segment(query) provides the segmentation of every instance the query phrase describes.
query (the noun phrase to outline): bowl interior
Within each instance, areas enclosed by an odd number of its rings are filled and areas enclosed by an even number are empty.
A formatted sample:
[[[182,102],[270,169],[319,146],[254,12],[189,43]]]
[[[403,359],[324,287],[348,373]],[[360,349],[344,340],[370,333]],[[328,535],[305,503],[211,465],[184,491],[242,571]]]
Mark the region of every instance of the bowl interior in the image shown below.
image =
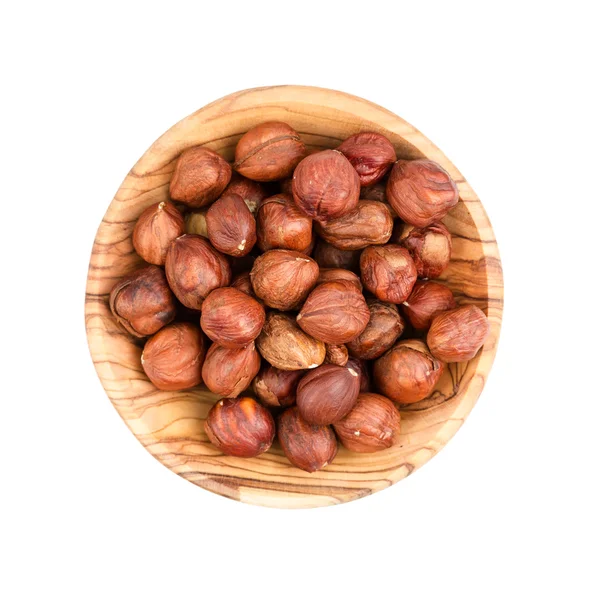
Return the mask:
[[[501,265],[492,228],[477,196],[452,163],[427,138],[393,113],[362,99],[331,90],[294,86],[283,86],[242,91],[216,101],[179,122],[152,145],[125,178],[97,231],[89,268],[86,299],[86,326],[90,350],[98,375],[115,408],[144,447],[168,468],[197,485],[233,499],[267,506],[288,507],[310,507],[334,504],[355,499],[385,488],[413,472],[433,456],[458,430],[479,396],[494,358],[502,318],[503,290]],[[399,158],[417,158],[425,156],[439,162],[454,178],[460,190],[460,203],[443,219],[453,236],[452,261],[440,279],[452,289],[459,303],[475,303],[487,313],[492,330],[481,352],[469,362],[449,365],[431,397],[402,409],[402,433],[398,446],[375,454],[354,454],[341,447],[332,465],[312,475],[291,466],[276,443],[268,452],[252,460],[225,456],[210,444],[203,430],[204,418],[217,397],[203,388],[182,392],[157,391],[144,374],[140,364],[142,344],[118,328],[108,308],[108,295],[116,281],[142,264],[132,247],[131,236],[136,219],[147,206],[168,198],[168,185],[179,153],[189,146],[204,144],[231,160],[238,138],[255,124],[270,120],[284,120],[298,131],[309,148],[332,148],[353,133],[366,130],[377,131],[392,140]]]

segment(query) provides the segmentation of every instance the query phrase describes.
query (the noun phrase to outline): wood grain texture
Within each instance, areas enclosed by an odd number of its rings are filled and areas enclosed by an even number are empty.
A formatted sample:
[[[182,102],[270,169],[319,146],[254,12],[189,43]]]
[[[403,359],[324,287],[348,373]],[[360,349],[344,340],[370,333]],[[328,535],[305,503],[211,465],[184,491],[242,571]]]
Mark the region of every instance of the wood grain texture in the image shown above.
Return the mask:
[[[363,99],[330,90],[297,86],[283,86],[247,90],[227,96],[201,109],[175,125],[151,146],[128,174],[111,203],[97,233],[91,257],[86,294],[86,325],[90,351],[98,374],[111,401],[134,435],[155,458],[179,475],[204,488],[233,499],[264,506],[297,508],[330,505],[357,499],[392,485],[425,463],[447,443],[463,423],[481,393],[495,355],[501,324],[503,304],[503,284],[501,264],[493,231],[479,199],[454,165],[421,133],[394,114]],[[460,203],[443,219],[453,236],[452,262],[439,279],[451,287],[459,303],[474,303],[486,311],[492,330],[481,353],[467,363],[449,365],[433,394],[424,401],[402,408],[402,430],[400,443],[392,449],[368,455],[350,453],[341,447],[334,462],[322,471],[309,474],[290,466],[276,442],[270,451],[253,460],[224,456],[210,444],[203,430],[204,418],[217,397],[204,389],[181,392],[156,391],[143,372],[140,363],[141,345],[117,326],[108,309],[108,295],[115,282],[142,263],[132,248],[131,235],[136,219],[148,205],[168,199],[168,186],[178,155],[189,146],[204,144],[232,160],[234,148],[241,135],[255,125],[268,120],[282,120],[296,129],[310,148],[335,147],[349,135],[366,130],[380,132],[391,140],[400,159],[427,157],[440,163],[454,178],[460,190]]]

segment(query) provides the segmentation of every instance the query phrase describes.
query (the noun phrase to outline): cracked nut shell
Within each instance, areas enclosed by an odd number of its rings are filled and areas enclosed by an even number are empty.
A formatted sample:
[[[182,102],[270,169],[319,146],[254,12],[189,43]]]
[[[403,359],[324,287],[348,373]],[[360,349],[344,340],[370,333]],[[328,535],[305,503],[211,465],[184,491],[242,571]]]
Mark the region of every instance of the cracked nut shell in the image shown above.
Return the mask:
[[[261,362],[259,354],[256,349],[254,342],[240,348],[226,348],[217,343],[212,344],[206,355],[202,370],[203,381],[209,390],[214,393],[226,397],[237,397],[249,386],[259,370]]]
[[[257,233],[258,245],[263,252],[273,249],[285,249],[304,252],[309,248],[313,241],[312,219],[301,212],[294,203],[292,198],[286,194],[279,194],[264,200],[260,207],[257,217]]]
[[[416,330],[421,331],[428,329],[434,317],[439,313],[456,307],[456,303],[452,291],[446,286],[440,283],[431,281],[417,281],[410,295],[405,302],[402,303],[402,311],[410,323]]]
[[[378,133],[368,132],[363,132],[350,136],[336,149],[344,154],[358,174],[361,186],[370,186],[383,178],[396,160],[395,149],[391,142],[384,136]]]
[[[209,240],[218,251],[236,257],[244,256],[250,252],[256,243],[256,221],[240,195],[224,193],[224,195],[212,204],[206,214],[206,223]]]
[[[437,221],[424,228],[418,228],[412,225],[404,224],[396,235],[397,242],[409,251],[417,269],[418,278],[423,279],[427,278],[431,279],[439,277],[447,267],[451,259],[452,245],[452,238],[446,227],[441,222]]]

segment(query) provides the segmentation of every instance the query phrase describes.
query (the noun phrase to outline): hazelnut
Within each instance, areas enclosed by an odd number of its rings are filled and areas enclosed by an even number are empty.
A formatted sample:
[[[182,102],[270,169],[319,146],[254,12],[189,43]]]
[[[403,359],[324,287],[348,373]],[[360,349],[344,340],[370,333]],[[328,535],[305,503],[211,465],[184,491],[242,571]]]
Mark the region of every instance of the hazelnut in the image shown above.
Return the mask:
[[[157,265],[164,265],[167,251],[171,242],[184,233],[184,223],[182,215],[171,202],[160,202],[149,207],[141,214],[134,228],[132,241],[136,251],[146,262]]]
[[[448,173],[438,164],[428,159],[399,160],[395,163],[387,183],[387,195],[388,201],[397,214],[407,223],[420,227],[425,227],[442,218],[458,202],[459,194],[455,183]]]
[[[259,404],[254,399],[247,397],[239,398],[224,398],[218,401],[210,410],[204,425],[205,431],[211,443],[225,454],[238,457],[249,458],[257,456],[267,451],[270,447],[275,436],[275,424],[273,418],[267,409]]]
[[[279,194],[263,200],[257,216],[257,231],[258,245],[264,252],[276,248],[281,248],[303,252],[309,248],[313,240],[312,219],[301,212],[294,203],[292,198],[285,194]]]
[[[317,229],[318,235],[335,247],[342,250],[359,250],[371,245],[382,245],[387,243],[392,235],[393,223],[393,218],[388,206],[381,202],[366,200],[361,200],[354,209],[345,215],[334,219],[323,225],[318,224]]]
[[[391,142],[384,136],[378,133],[365,132],[352,135],[339,145],[337,150],[341,151],[350,162],[358,174],[361,186],[371,185],[379,181],[388,171],[396,160],[395,150]]]
[[[253,382],[253,388],[257,396],[262,403],[270,407],[290,406],[294,404],[296,400],[296,392],[299,381],[306,372],[305,370],[288,371],[275,368],[271,365],[266,365],[258,373]]]
[[[250,277],[250,272],[248,271],[236,276],[232,281],[231,286],[252,297],[256,299],[252,285]]]
[[[329,364],[325,364],[313,370],[304,376],[298,384],[296,402],[302,418],[310,423],[320,425],[329,425],[341,419],[350,412],[357,400],[360,390],[360,378],[355,369]]]
[[[248,254],[256,243],[256,221],[241,197],[236,194],[229,194],[225,193],[222,197],[213,203],[206,214],[206,221],[209,240],[216,249],[223,253],[238,257]]]
[[[432,356],[424,342],[417,340],[405,340],[396,344],[393,348],[375,362],[373,372],[375,384],[379,391],[391,399],[400,403],[408,404],[420,401],[429,396],[435,387],[444,369],[444,364]]]
[[[196,325],[189,323],[174,323],[163,328],[146,342],[141,358],[141,364],[150,381],[160,390],[172,391],[183,390],[199,385],[202,381],[201,373],[206,351],[204,336]]]
[[[366,361],[364,361],[350,355],[348,360],[345,366],[352,369],[356,371],[360,378],[360,392],[365,393],[371,391],[371,384],[367,365]]]
[[[260,124],[249,130],[239,141],[236,147],[234,168],[242,175],[256,181],[271,181],[281,179],[290,175],[296,166],[306,155],[306,148],[296,131],[286,123],[272,121]]]
[[[301,416],[297,407],[293,407],[284,411],[278,418],[277,431],[278,440],[288,460],[298,468],[311,473],[323,468],[332,462],[336,455],[338,447],[335,435],[332,429],[328,426],[308,424]]]
[[[355,208],[359,199],[360,185],[357,173],[342,153],[334,150],[325,150],[308,156],[300,162],[295,171],[292,185],[293,197],[296,204],[303,213],[318,221],[325,222],[345,214]]]
[[[419,228],[405,223],[396,234],[396,241],[408,250],[416,266],[418,276],[421,280],[427,278],[431,279],[439,277],[447,267],[451,257],[452,247],[451,235],[445,226],[437,221],[424,228]]]
[[[419,331],[428,329],[434,317],[439,313],[456,307],[456,303],[451,290],[446,286],[440,283],[429,281],[417,281],[410,295],[402,305],[403,312],[412,326]]]
[[[218,198],[229,182],[231,177],[231,166],[219,154],[207,148],[201,147],[193,147],[183,151],[178,160],[170,184],[170,196],[172,200],[184,203],[195,208],[199,208],[208,205]]]
[[[350,413],[341,420],[335,423],[334,427],[339,439],[345,448],[353,452],[370,453],[390,448],[397,443],[400,433],[401,419],[399,411],[389,399],[381,395],[372,393],[362,393]]]
[[[302,253],[308,255],[306,256],[311,256],[315,248],[315,245],[316,239],[314,234],[312,234],[312,238],[310,243],[302,252]]]
[[[361,279],[365,288],[382,301],[393,303],[402,303],[408,298],[417,279],[416,267],[407,249],[397,245],[390,244],[383,246],[366,248],[362,253],[360,259]]]
[[[260,357],[253,342],[242,348],[226,348],[216,343],[211,346],[206,355],[202,370],[203,381],[209,390],[214,393],[226,397],[236,397],[248,387],[260,369]]]
[[[279,182],[280,186],[280,191],[282,194],[286,194],[293,195],[292,191],[292,187],[293,179],[291,176],[290,178],[284,179]]]
[[[361,188],[360,193],[360,199],[367,200],[377,201],[385,203],[389,206],[387,203],[386,188],[386,181],[380,181],[380,182],[367,186]]]
[[[204,298],[215,288],[228,286],[232,277],[228,259],[211,246],[205,238],[195,235],[183,235],[172,242],[168,251],[165,268],[169,285],[180,302],[189,308],[200,309]]]
[[[223,195],[230,194],[236,194],[242,198],[251,213],[256,216],[261,203],[265,197],[265,192],[261,184],[257,182],[237,174],[234,174],[228,186],[224,191]]]
[[[297,323],[303,330],[314,338],[329,344],[343,344],[356,338],[365,328],[369,322],[370,314],[364,297],[353,282],[341,280],[320,284],[311,292],[297,317]]]
[[[349,356],[348,350],[346,346],[342,345],[331,344],[326,346],[325,364],[332,364],[340,366],[346,366]]]
[[[317,284],[318,285],[338,280],[344,280],[352,282],[361,292],[363,290],[361,282],[357,275],[349,270],[337,268],[321,268]]]
[[[317,367],[323,363],[325,356],[325,344],[308,335],[297,326],[295,318],[288,315],[276,312],[269,312],[263,329],[256,341],[258,350],[266,361],[278,369],[293,371],[293,370],[310,369]]]
[[[255,340],[260,333],[265,321],[265,311],[262,305],[252,297],[233,287],[223,287],[212,291],[203,301],[200,325],[203,331],[212,341],[229,348],[240,348]]]
[[[281,310],[293,310],[301,304],[315,284],[319,274],[319,268],[315,261],[303,253],[287,250],[270,250],[256,259],[251,273],[251,281],[255,293],[267,306]]]
[[[337,268],[346,269],[355,272],[359,272],[359,262],[361,250],[350,251],[340,250],[329,244],[323,240],[318,240],[313,255],[319,266],[325,268]]]
[[[353,356],[366,360],[373,360],[384,354],[388,349],[392,347],[403,331],[404,323],[395,305],[383,303],[375,299],[367,301],[370,314],[369,324],[359,336],[347,344],[347,348]]]
[[[489,333],[489,324],[485,313],[479,308],[473,305],[465,305],[460,307],[437,314],[433,319],[427,335],[427,343],[432,354],[440,360],[448,362],[461,362],[469,360],[475,356],[484,343]]]
[[[174,297],[169,287],[163,269],[152,265],[135,271],[118,282],[111,291],[109,301],[111,311],[117,322],[128,332],[137,337],[144,337],[155,333],[174,319],[176,312],[176,307]]]
[[[207,208],[203,209],[200,209],[196,211],[186,213],[184,218],[185,224],[185,230],[187,234],[199,235],[208,238],[207,224],[206,221]]]

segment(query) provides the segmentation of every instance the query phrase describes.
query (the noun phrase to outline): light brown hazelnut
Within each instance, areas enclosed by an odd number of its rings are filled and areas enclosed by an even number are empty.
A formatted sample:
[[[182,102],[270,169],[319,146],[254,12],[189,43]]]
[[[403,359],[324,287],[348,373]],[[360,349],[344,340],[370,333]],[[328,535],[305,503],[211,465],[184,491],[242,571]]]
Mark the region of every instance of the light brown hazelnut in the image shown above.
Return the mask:
[[[212,291],[203,301],[200,325],[203,331],[212,341],[228,348],[240,348],[255,340],[260,333],[265,321],[265,311],[262,305],[252,297],[233,287],[223,287]]]
[[[360,388],[360,377],[354,369],[330,364],[325,364],[311,371],[302,378],[298,385],[296,402],[302,418],[309,423],[320,425],[329,425],[341,419],[350,412],[358,399]]]
[[[209,240],[214,247],[221,252],[237,257],[243,256],[249,253],[256,243],[256,221],[241,197],[236,194],[224,193],[222,197],[213,203],[206,214],[206,221]]]
[[[463,305],[463,306],[437,314],[433,319],[427,335],[427,343],[432,354],[440,360],[448,362],[461,362],[469,360],[475,356],[484,343],[489,333],[490,327],[485,313],[479,308],[473,305]]]
[[[203,381],[209,390],[214,393],[225,397],[232,398],[239,396],[250,385],[260,368],[260,356],[253,341],[246,346],[241,348],[226,348],[215,342],[208,350],[202,370]]]
[[[266,195],[265,191],[260,183],[254,181],[246,178],[238,174],[234,174],[229,184],[224,191],[222,195],[231,194],[236,194],[242,198],[251,213],[256,217],[259,208]]]
[[[405,404],[417,402],[429,396],[435,387],[444,369],[444,364],[432,356],[424,342],[410,339],[399,342],[387,353],[375,361],[373,373],[375,384],[378,390],[392,400]]]
[[[184,224],[183,217],[171,202],[160,202],[149,207],[141,214],[134,228],[132,240],[135,250],[146,262],[157,265],[164,265],[167,251],[171,242],[184,233]]]
[[[345,214],[355,208],[359,199],[360,188],[359,177],[354,169],[342,153],[334,150],[326,150],[308,156],[301,161],[295,170],[292,186],[294,200],[300,211],[318,221],[325,222]]]
[[[321,268],[317,284],[318,285],[338,280],[344,280],[352,282],[360,291],[364,291],[359,277],[356,274],[349,270],[337,268]]]
[[[371,245],[382,245],[387,243],[392,235],[393,223],[393,218],[387,205],[378,201],[361,200],[354,209],[345,215],[331,220],[324,225],[318,224],[316,229],[319,236],[327,242],[340,250],[359,250]]]
[[[249,397],[235,398],[224,398],[218,401],[210,410],[204,425],[205,431],[211,443],[225,454],[245,458],[251,458],[266,452],[272,444],[275,434],[275,424],[272,416],[268,410]]]
[[[303,370],[289,371],[278,369],[270,365],[265,365],[258,373],[253,382],[253,388],[260,401],[265,405],[271,407],[285,407],[295,404],[296,398],[296,392],[299,381],[307,371]]]
[[[269,313],[262,331],[256,341],[257,347],[264,359],[276,368],[289,371],[305,369],[312,369],[322,364],[325,358],[325,344],[308,335],[297,326],[295,318],[289,315],[273,311]]]
[[[395,150],[391,142],[384,136],[378,133],[364,132],[349,136],[337,149],[342,152],[351,163],[359,176],[361,186],[371,185],[383,178],[396,160]]]
[[[402,303],[408,298],[417,279],[416,267],[408,251],[403,247],[393,244],[383,246],[366,248],[362,253],[360,259],[361,279],[364,287],[382,301],[393,303]]]
[[[206,352],[205,340],[202,333],[196,325],[189,323],[174,323],[163,328],[147,341],[141,357],[141,364],[150,381],[160,390],[173,391],[188,389],[198,385],[202,382],[201,372]]]
[[[285,194],[279,194],[264,200],[260,207],[257,217],[257,232],[258,246],[265,252],[272,249],[285,249],[303,252],[309,248],[313,240],[312,219],[301,212],[294,203],[292,198]]]
[[[338,447],[335,435],[330,426],[313,425],[306,422],[301,416],[297,407],[292,407],[283,412],[278,418],[277,433],[279,442],[288,460],[296,467],[310,473],[320,470],[330,464],[336,456]]]
[[[362,251],[358,250],[352,251],[340,250],[321,239],[316,243],[313,255],[319,266],[323,268],[337,268],[349,270],[353,272],[359,272],[359,264],[360,256]]]
[[[207,208],[186,213],[184,218],[185,226],[185,230],[187,234],[199,235],[208,239],[207,225],[206,220]]]
[[[176,312],[176,305],[174,297],[169,287],[163,270],[156,266],[152,265],[137,270],[120,280],[113,288],[110,294],[109,302],[111,311],[118,324],[131,334],[141,338],[155,333],[174,319]]]
[[[352,369],[356,371],[360,378],[360,392],[362,393],[371,392],[371,382],[367,365],[366,361],[359,359],[350,355],[347,362],[345,366]]]
[[[353,282],[341,280],[320,284],[311,292],[297,317],[297,323],[304,331],[313,337],[328,344],[344,344],[356,338],[365,328],[369,322],[370,314],[364,297]]]
[[[419,279],[430,279],[439,277],[447,267],[451,258],[452,246],[451,234],[441,222],[437,221],[424,228],[419,228],[405,223],[396,233],[396,239],[399,244],[408,249],[415,264]]]
[[[410,295],[405,302],[402,303],[402,309],[404,314],[410,323],[416,330],[420,331],[428,329],[434,317],[439,313],[456,307],[456,303],[452,291],[446,286],[440,283],[429,281],[417,281]]]
[[[203,300],[214,289],[230,285],[231,275],[230,265],[227,258],[210,245],[205,238],[195,235],[183,235],[172,242],[167,255],[166,264],[166,277],[172,290],[181,303],[190,308],[200,310]]]
[[[333,425],[339,439],[345,448],[353,452],[370,453],[383,450],[392,447],[398,442],[401,426],[401,420],[399,411],[389,399],[379,394],[367,393],[361,393],[357,402],[349,414]]]
[[[281,179],[290,175],[296,166],[306,155],[306,148],[296,131],[286,123],[273,121],[260,124],[249,130],[239,141],[236,147],[234,167],[239,173],[248,178],[258,181],[271,181]]]
[[[326,351],[325,364],[332,364],[340,366],[346,366],[349,357],[348,348],[344,345],[340,345],[330,344],[326,346]]]
[[[457,186],[448,173],[439,164],[427,159],[416,160],[398,160],[394,165],[387,184],[387,195],[388,201],[397,214],[406,222],[417,227],[425,227],[442,218],[451,208],[457,204],[459,197]]]
[[[270,250],[256,259],[251,273],[251,281],[255,294],[269,307],[281,310],[292,310],[299,307],[315,284],[319,274],[319,268],[315,261],[303,253],[287,250]]]
[[[185,150],[178,159],[170,184],[170,196],[172,200],[184,203],[195,208],[199,208],[209,204],[219,197],[230,181],[231,175],[231,166],[219,154],[207,148],[197,146]]]
[[[366,360],[372,360],[378,358],[391,348],[402,333],[404,328],[404,323],[395,305],[383,303],[373,298],[367,302],[370,313],[369,323],[362,333],[356,338],[347,344],[347,348],[353,356]]]

